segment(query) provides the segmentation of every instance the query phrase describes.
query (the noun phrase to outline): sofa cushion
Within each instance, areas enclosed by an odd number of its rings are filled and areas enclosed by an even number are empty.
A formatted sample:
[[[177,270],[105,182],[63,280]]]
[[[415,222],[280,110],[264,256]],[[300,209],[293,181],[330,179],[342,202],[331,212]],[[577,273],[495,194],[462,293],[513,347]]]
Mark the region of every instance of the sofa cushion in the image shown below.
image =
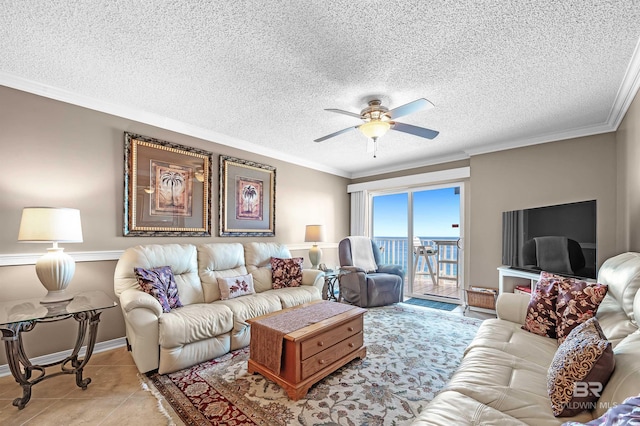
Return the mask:
[[[313,301],[322,299],[320,290],[314,286],[301,286],[299,287],[291,287],[287,288],[270,290],[264,293],[267,293],[273,295],[279,299],[284,309]]]
[[[554,416],[562,417],[574,415],[586,409],[591,410],[595,409],[596,402],[610,377],[615,365],[615,362],[611,345],[606,339],[600,327],[596,318],[591,318],[574,328],[559,347],[548,372],[548,390]]]
[[[178,290],[170,265],[161,267],[148,269],[138,267],[134,268],[134,273],[142,290],[156,298],[160,304],[164,312],[168,313],[174,308],[183,307],[178,294]]]
[[[640,288],[640,253],[632,252],[626,252],[608,259],[603,263],[598,272],[598,282],[609,286],[608,292],[615,298],[631,321],[637,324],[638,320],[633,307],[634,299]]]
[[[207,304],[202,303],[198,304],[187,305],[162,315],[159,319],[159,342],[161,347],[170,348],[177,347],[207,339],[229,332],[233,329],[233,312],[226,306],[219,303],[215,303]]]
[[[547,368],[551,362],[556,352],[558,346],[556,340],[531,333],[522,329],[519,324],[513,322],[500,319],[491,318],[483,321],[478,330],[474,339],[467,348],[465,352],[469,352],[472,348],[479,347],[494,348],[522,359],[536,364],[542,367]]]
[[[558,293],[556,307],[557,322],[556,333],[559,343],[562,343],[568,334],[578,325],[595,316],[598,308],[607,293],[607,285],[591,283],[571,278],[562,278],[558,283]]]
[[[246,295],[255,294],[252,275],[249,274],[225,278],[217,278],[221,296],[221,300],[226,300]]]
[[[620,403],[625,399],[629,397],[640,393],[640,355],[640,330],[623,339],[613,350],[616,364],[613,372],[598,401],[595,412],[595,416],[600,416],[612,406]]]
[[[493,348],[476,347],[467,352],[460,366],[444,389],[458,392],[468,396],[505,414],[531,425],[558,425],[558,420],[552,413],[547,390],[547,372],[548,366],[543,366]],[[571,419],[579,421],[589,421],[594,417],[585,410]],[[530,336],[534,335],[522,331]]]
[[[535,334],[552,338],[556,338],[556,328],[557,324],[556,309],[556,304],[558,292],[558,282],[559,276],[543,271],[532,294],[527,310],[527,314],[522,329]]]
[[[197,246],[198,271],[202,286],[204,297],[204,301],[208,303],[221,299],[220,288],[218,282],[218,278],[225,278],[238,276],[247,274],[244,257],[244,249],[241,243],[210,243]]]
[[[455,391],[443,391],[438,394],[417,417],[417,419],[411,425],[427,425],[431,426],[436,425],[448,426],[453,425],[468,425],[499,426],[503,425],[516,426],[526,426],[527,424],[513,417],[499,411],[474,399]]]
[[[249,345],[250,339],[250,326],[246,321],[253,318],[283,309],[279,298],[268,292],[263,292],[258,294],[250,295],[228,300],[223,300],[215,302],[228,307],[233,312],[233,327],[231,335],[231,348],[232,350]]]
[[[272,257],[283,258],[292,258],[291,254],[286,245],[278,243],[249,242],[244,244],[245,259],[247,271],[253,275],[255,289],[257,293],[272,289],[272,273],[270,261]]]
[[[204,301],[202,286],[198,273],[198,267],[196,247],[189,244],[154,244],[150,245],[140,245],[126,249],[118,261],[114,275],[114,293],[119,297],[122,292],[128,289],[139,289],[138,283],[134,273],[134,268],[139,267],[147,269],[165,266],[170,266],[172,270],[182,305],[188,305],[194,303],[200,303]]]
[[[598,308],[596,315],[602,330],[607,338],[611,342],[613,349],[624,338],[638,330],[638,327],[629,318],[615,298],[608,292]]]
[[[270,262],[272,270],[272,283],[273,289],[277,289],[289,287],[300,287],[302,280],[302,270],[303,258],[299,257],[286,259],[272,257]]]

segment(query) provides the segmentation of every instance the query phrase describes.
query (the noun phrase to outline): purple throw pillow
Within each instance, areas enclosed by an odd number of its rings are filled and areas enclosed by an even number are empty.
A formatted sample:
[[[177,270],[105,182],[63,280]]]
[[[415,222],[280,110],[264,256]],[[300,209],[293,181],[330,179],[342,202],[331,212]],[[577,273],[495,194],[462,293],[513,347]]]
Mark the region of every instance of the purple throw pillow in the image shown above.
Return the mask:
[[[142,290],[156,298],[162,306],[163,312],[168,313],[171,309],[183,306],[178,295],[178,290],[172,270],[170,266],[165,266],[157,268],[147,269],[136,267],[134,270],[135,275]]]

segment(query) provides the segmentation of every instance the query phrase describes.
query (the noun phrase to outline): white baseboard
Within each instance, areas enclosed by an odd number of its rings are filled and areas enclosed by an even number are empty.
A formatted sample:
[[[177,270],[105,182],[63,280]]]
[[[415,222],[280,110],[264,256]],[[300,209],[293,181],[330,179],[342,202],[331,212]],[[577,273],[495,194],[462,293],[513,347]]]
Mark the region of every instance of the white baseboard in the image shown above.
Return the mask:
[[[41,356],[29,360],[35,365],[43,365],[56,362],[66,358],[72,353],[72,350],[69,350]],[[107,341],[96,343],[94,349],[93,354],[94,354],[126,346],[126,338],[123,337]],[[8,363],[0,366],[0,377],[9,376],[11,373]],[[86,346],[83,346],[80,351],[79,356],[83,357],[86,352]]]

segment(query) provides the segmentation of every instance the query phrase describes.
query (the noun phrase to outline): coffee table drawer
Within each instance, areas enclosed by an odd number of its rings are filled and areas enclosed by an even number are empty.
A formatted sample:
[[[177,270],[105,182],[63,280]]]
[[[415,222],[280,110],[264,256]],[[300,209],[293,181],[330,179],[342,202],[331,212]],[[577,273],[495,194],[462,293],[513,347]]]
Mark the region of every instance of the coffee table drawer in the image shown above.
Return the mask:
[[[363,321],[361,316],[338,326],[314,337],[307,339],[301,343],[301,359],[304,360],[332,346],[336,343],[363,330]]]
[[[363,344],[363,333],[359,331],[359,333],[348,338],[303,361],[302,362],[302,380],[321,370],[347,354],[361,348]]]

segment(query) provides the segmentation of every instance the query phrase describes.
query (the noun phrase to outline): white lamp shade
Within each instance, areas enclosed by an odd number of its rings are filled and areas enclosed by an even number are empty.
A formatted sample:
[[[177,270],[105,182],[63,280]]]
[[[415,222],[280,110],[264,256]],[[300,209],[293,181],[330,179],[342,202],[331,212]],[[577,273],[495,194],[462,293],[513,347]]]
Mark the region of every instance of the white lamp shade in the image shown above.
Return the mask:
[[[42,243],[53,242],[83,242],[80,214],[79,209],[42,207],[27,207],[23,209],[18,238],[18,241],[27,242],[38,242]]]
[[[385,121],[376,120],[372,120],[361,125],[358,128],[364,135],[370,138],[377,138],[383,136],[389,129],[391,125],[389,122]]]
[[[322,242],[325,240],[324,235],[324,230],[322,225],[306,225],[305,236],[305,242]]]

